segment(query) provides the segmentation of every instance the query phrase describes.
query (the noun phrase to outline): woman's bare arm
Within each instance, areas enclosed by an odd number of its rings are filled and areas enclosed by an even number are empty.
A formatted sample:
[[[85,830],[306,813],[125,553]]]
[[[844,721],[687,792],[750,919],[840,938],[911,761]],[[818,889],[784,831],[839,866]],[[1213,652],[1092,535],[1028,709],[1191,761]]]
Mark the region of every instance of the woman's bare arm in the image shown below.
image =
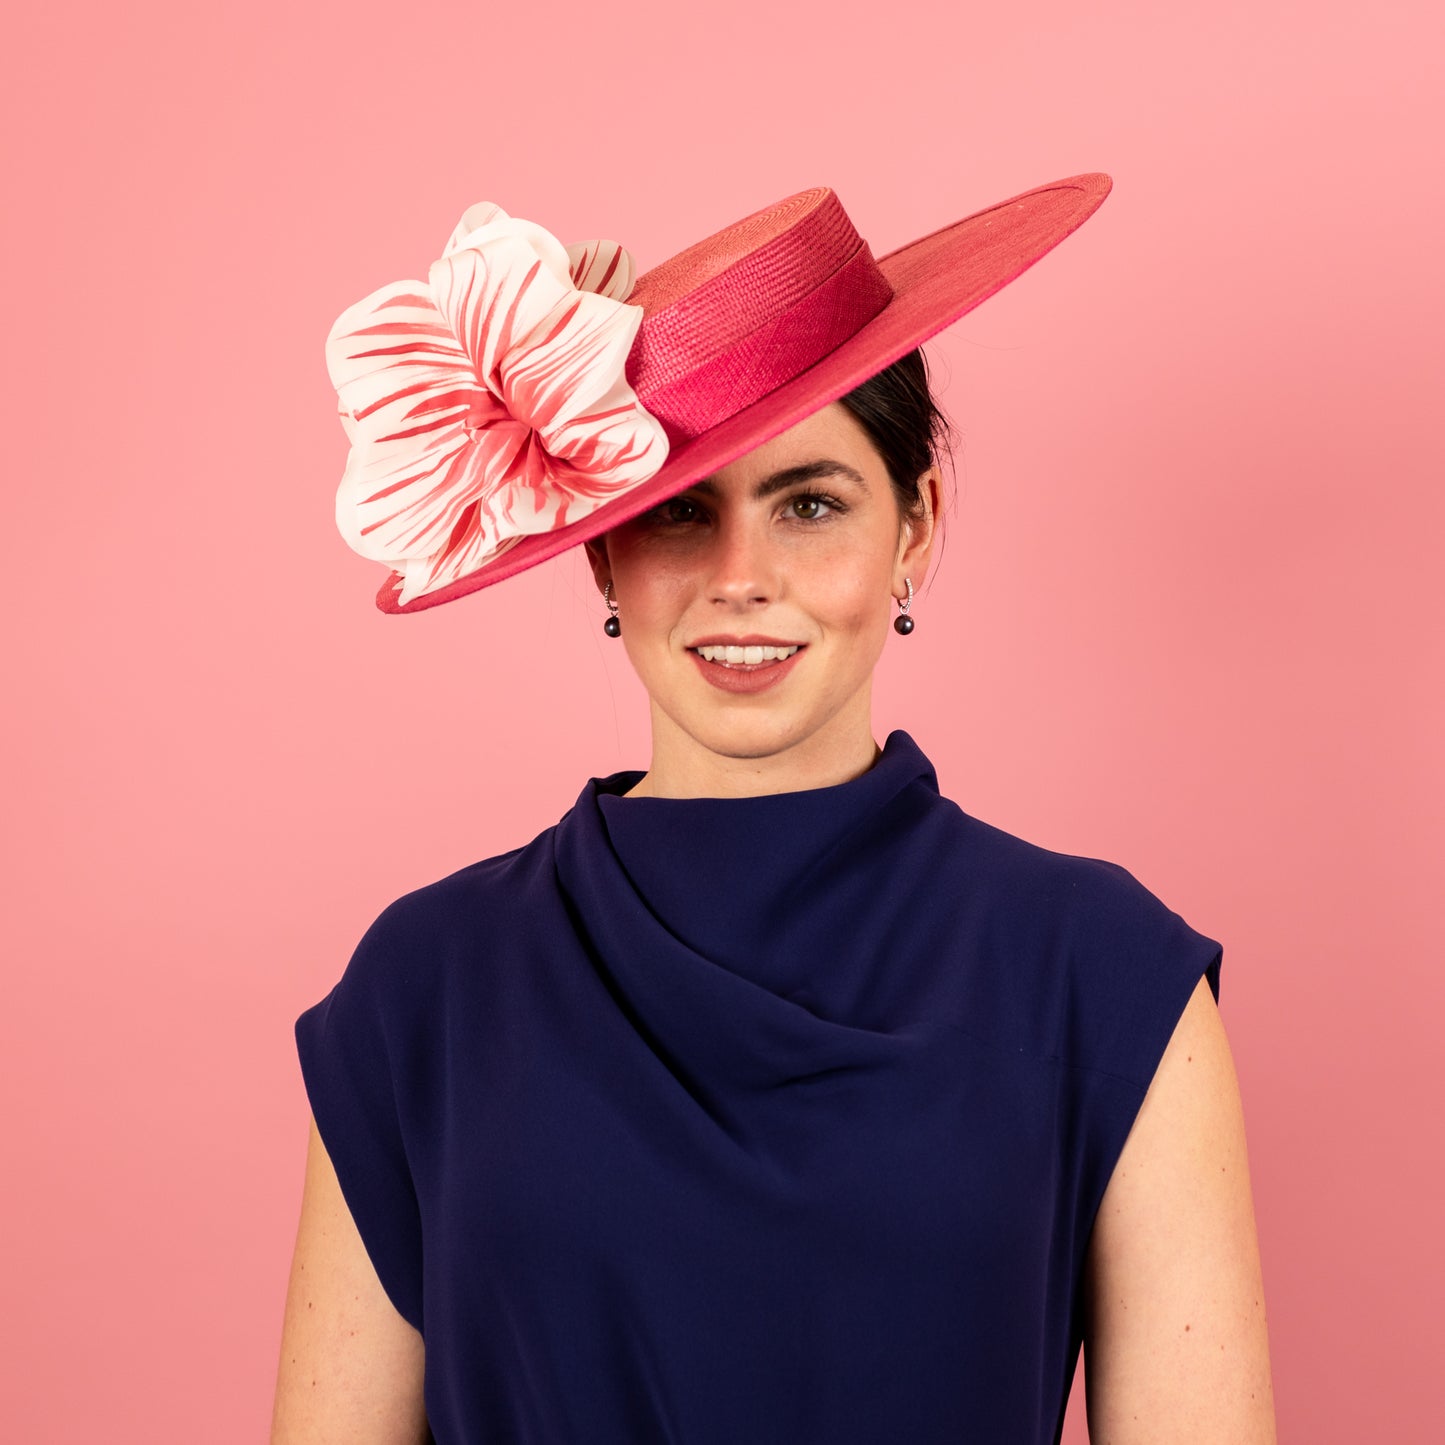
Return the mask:
[[[1273,1445],[1276,1436],[1261,1273],[1238,1085],[1227,1040],[1207,982],[1201,979],[1170,1041],[1106,1190],[1093,1231],[1088,1260],[1085,1361],[1090,1438],[1099,1445]]]
[[[287,1297],[271,1437],[272,1445],[418,1445],[429,1438],[423,1400],[423,1347],[421,1335],[396,1310],[382,1288],[339,1187],[335,1170],[312,1120],[301,1214]]]

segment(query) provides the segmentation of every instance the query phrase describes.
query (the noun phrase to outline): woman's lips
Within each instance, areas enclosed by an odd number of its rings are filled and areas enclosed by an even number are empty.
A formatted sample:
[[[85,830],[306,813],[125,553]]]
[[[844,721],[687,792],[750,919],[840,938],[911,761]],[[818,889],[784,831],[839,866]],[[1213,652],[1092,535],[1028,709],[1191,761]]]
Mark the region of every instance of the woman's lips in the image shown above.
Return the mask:
[[[737,694],[760,692],[777,685],[795,666],[805,653],[806,647],[800,645],[792,655],[785,658],[761,661],[756,663],[711,661],[705,658],[695,649],[688,649],[706,680],[722,690]]]

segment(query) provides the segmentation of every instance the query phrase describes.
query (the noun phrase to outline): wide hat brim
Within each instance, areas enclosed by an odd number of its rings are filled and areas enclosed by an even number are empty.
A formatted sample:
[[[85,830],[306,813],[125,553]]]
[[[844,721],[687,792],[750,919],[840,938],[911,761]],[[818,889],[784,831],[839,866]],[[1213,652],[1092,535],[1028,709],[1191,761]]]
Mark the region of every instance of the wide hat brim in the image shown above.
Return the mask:
[[[977,212],[879,258],[878,265],[894,293],[881,311],[823,358],[699,436],[673,446],[664,464],[653,476],[571,524],[522,538],[478,570],[403,605],[397,601],[404,579],[393,572],[377,594],[377,607],[390,614],[410,614],[449,602],[503,580],[631,520],[745,454],[843,396],[972,310],[1027,270],[1087,220],[1103,202],[1113,183],[1105,173],[1088,173],[1048,183]]]

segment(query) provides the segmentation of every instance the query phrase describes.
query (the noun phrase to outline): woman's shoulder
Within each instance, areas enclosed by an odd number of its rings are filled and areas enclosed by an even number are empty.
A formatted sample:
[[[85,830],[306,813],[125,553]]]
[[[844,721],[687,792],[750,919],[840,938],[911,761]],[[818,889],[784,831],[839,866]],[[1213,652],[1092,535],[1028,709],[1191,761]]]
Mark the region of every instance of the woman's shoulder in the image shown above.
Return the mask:
[[[958,865],[963,872],[981,878],[1001,902],[1027,903],[1027,911],[1035,917],[1048,913],[1072,915],[1082,922],[1124,921],[1157,913],[1165,904],[1128,868],[1118,862],[1093,855],[1067,852],[1042,844],[971,815],[955,804],[953,819]]]
[[[510,930],[548,914],[555,887],[549,828],[525,845],[472,862],[438,878],[402,892],[380,909],[366,928],[346,969],[352,985],[385,994],[407,994],[414,1000],[427,985],[440,983],[459,960],[472,968],[481,956],[499,956]]]
[[[501,912],[514,913],[555,889],[555,838],[561,823],[552,823],[522,845],[465,864],[448,873],[401,893],[387,906],[382,915],[394,927],[432,929],[473,924],[481,917],[494,917]]]
[[[1066,1067],[1111,1074],[1139,1086],[1147,1085],[1169,1033],[1201,976],[1218,996],[1222,946],[1195,927],[1129,868],[1111,859],[1047,847],[964,814],[961,823],[958,880],[990,955],[1008,958],[1009,988],[1019,997],[1018,1009],[1034,1020],[1036,1040],[1049,1040],[1045,1051]]]

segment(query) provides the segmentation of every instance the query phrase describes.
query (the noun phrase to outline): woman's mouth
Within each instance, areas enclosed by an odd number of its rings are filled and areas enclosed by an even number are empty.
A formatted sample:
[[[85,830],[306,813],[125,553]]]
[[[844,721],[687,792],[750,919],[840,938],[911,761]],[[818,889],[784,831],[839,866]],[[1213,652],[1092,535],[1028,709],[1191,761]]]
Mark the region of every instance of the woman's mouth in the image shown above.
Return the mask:
[[[805,648],[801,645],[754,645],[710,644],[689,649],[705,679],[720,689],[734,694],[757,693],[773,687],[782,681],[798,663]]]
[[[694,650],[708,661],[731,667],[742,666],[754,666],[767,662],[785,659],[799,650],[797,645],[783,647],[761,646],[716,645],[699,647]]]

